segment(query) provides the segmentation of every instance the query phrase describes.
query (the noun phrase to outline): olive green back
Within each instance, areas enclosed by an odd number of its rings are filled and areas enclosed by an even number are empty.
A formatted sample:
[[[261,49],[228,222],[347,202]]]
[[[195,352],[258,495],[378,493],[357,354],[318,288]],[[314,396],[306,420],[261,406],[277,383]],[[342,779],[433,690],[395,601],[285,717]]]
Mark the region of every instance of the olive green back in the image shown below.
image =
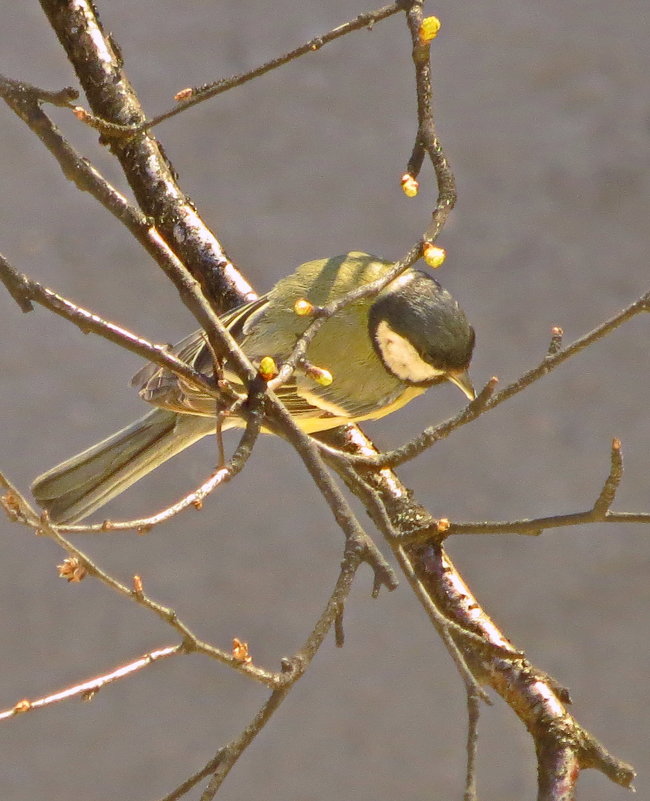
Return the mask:
[[[368,315],[373,299],[365,298],[347,306],[325,322],[308,348],[307,357],[311,363],[330,372],[334,380],[330,386],[323,387],[299,373],[295,377],[297,393],[307,399],[316,399],[323,408],[339,409],[352,417],[365,416],[377,410],[377,406],[391,403],[405,387],[401,381],[387,372],[376,353],[368,333]],[[290,353],[296,341],[310,324],[311,318],[298,316],[294,310],[294,303],[303,297],[319,307],[342,297],[352,289],[380,278],[392,267],[392,263],[360,252],[353,252],[343,256],[304,263],[291,275],[279,281],[267,297],[268,301],[258,319],[252,318],[250,329],[242,341],[243,349],[255,363],[265,356],[271,356],[280,362]]]

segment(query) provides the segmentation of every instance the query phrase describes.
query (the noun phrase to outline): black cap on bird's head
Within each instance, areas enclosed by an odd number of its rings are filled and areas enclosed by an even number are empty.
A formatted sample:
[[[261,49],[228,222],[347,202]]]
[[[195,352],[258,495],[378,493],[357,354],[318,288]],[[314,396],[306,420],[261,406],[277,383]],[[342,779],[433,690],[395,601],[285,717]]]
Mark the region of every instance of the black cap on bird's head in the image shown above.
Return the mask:
[[[475,334],[464,313],[449,293],[429,274],[413,270],[409,270],[390,283],[374,301],[369,314],[370,335],[376,350],[387,370],[408,384],[427,386],[446,380],[453,382],[471,399],[476,396],[467,372],[475,343]]]

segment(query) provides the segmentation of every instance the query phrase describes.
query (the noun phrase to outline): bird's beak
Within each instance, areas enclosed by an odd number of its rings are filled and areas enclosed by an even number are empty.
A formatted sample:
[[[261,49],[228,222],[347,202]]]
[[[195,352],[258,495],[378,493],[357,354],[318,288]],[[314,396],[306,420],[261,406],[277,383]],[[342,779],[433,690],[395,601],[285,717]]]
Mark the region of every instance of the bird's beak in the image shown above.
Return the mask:
[[[466,395],[469,400],[473,400],[477,397],[475,391],[467,370],[461,370],[459,371],[450,371],[446,376],[447,380],[453,383]]]

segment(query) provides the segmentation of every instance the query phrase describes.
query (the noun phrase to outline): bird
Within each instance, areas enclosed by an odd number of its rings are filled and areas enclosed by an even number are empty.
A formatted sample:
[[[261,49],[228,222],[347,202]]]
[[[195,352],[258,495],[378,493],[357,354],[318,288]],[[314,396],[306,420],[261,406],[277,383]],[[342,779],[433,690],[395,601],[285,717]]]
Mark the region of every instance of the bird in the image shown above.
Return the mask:
[[[345,424],[380,418],[398,409],[433,386],[448,381],[456,385],[470,400],[476,397],[468,372],[475,341],[475,332],[457,302],[429,273],[410,267],[387,284],[378,294],[353,301],[325,320],[306,350],[306,360],[331,376],[331,383],[313,381],[305,371],[298,371],[276,392],[300,428],[310,435]],[[88,517],[145,475],[201,438],[215,432],[216,399],[164,367],[149,363],[131,379],[141,397],[155,407],[139,420],[37,477],[32,485],[33,496],[55,524],[71,524]],[[297,300],[319,307],[342,298],[352,290],[386,276],[395,263],[363,252],[353,251],[343,255],[306,262],[280,281],[266,294],[222,315],[221,319],[256,368],[266,356],[282,363],[312,320],[295,312]],[[178,343],[172,352],[203,375],[214,374],[214,357],[203,332],[198,330]],[[223,417],[222,430],[245,426],[245,419],[235,414]],[[241,382],[225,362],[222,374],[236,390],[244,390]]]

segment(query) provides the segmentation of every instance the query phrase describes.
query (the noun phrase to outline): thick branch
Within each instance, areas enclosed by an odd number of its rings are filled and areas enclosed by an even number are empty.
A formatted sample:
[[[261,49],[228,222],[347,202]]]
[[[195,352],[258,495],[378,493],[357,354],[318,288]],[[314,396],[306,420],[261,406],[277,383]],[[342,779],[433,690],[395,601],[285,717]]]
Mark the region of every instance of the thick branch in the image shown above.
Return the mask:
[[[393,540],[392,545],[409,583],[427,612],[434,608],[463,628],[481,636],[484,647],[451,627],[448,631],[478,681],[495,689],[521,718],[538,746],[542,744],[545,753],[556,754],[566,746],[567,731],[571,737],[570,746],[581,767],[595,767],[621,786],[630,787],[634,777],[633,768],[607,752],[565,709],[566,694],[553,679],[526,660],[483,610],[459,574],[440,543],[421,545],[398,545]],[[393,527],[400,531],[429,530],[431,537],[438,531],[438,524],[425,509],[414,502],[405,489],[387,469],[376,473],[364,473],[364,478],[379,494]],[[344,431],[330,432],[326,438],[343,450],[367,453],[373,452],[368,440],[362,439],[359,431],[350,427]],[[549,777],[540,761],[540,787]]]
[[[178,261],[178,257],[163,238],[152,222],[151,215],[144,214],[138,207],[132,204],[104,178],[92,164],[71,146],[41,108],[42,101],[66,106],[76,94],[71,88],[58,92],[50,92],[0,76],[0,94],[12,109],[41,140],[59,164],[66,178],[71,181],[82,191],[88,192],[125,225],[136,239],[166,272]],[[225,280],[230,289],[223,306],[234,305],[254,296],[250,287],[232,267],[225,266]],[[217,283],[212,263],[208,258],[211,252],[208,246],[214,238],[202,225],[197,215],[193,211],[194,241],[206,245],[195,258],[205,258],[206,281]]]
[[[156,226],[165,240],[201,284],[205,293],[215,308],[223,310],[237,305],[252,295],[251,288],[234,267],[220,244],[204,223],[191,203],[179,187],[172,169],[154,138],[146,133],[125,141],[111,140],[109,146],[119,161],[142,211],[155,220]],[[62,3],[58,0],[41,0],[41,5],[66,52],[95,114],[111,122],[133,125],[143,124],[146,118],[135,92],[124,72],[121,58],[104,32],[90,0],[78,0],[74,3]]]

